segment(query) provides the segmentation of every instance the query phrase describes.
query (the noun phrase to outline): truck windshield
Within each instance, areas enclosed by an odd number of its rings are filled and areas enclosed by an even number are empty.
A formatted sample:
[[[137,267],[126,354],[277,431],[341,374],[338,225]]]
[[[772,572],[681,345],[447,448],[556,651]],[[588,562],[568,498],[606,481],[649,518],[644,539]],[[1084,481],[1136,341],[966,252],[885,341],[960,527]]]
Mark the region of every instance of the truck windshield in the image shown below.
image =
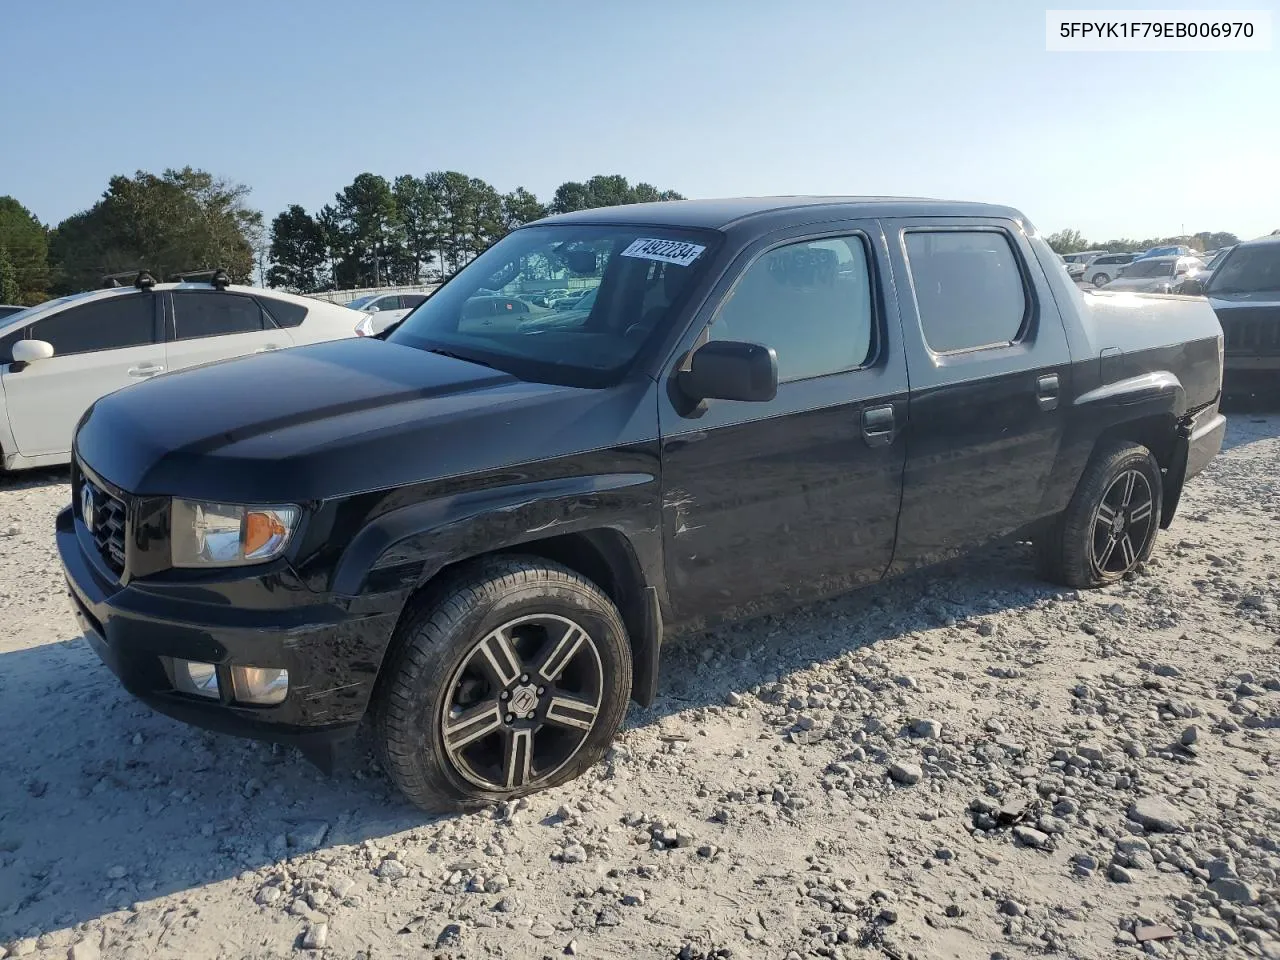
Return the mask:
[[[1266,291],[1280,291],[1280,243],[1268,243],[1253,247],[1242,247],[1231,250],[1215,269],[1206,290],[1209,294],[1239,294]]]
[[[645,342],[681,308],[696,279],[705,269],[719,234],[675,228],[568,224],[524,228],[509,234],[457,274],[386,337],[388,341],[446,354],[501,369],[523,379],[579,386],[605,386],[619,379]],[[572,280],[575,288],[595,285],[593,295],[557,307],[541,293],[566,288]]]

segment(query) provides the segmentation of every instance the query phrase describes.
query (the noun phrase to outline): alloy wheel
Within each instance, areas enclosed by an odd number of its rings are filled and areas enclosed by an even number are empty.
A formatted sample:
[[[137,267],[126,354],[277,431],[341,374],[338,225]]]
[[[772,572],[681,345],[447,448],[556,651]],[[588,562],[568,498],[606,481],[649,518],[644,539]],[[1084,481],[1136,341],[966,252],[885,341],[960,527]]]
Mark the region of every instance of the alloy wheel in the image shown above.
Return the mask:
[[[526,791],[551,778],[577,755],[593,730],[601,707],[605,679],[598,648],[587,630],[568,618],[549,614],[535,614],[517,618],[488,633],[472,646],[450,680],[440,719],[443,748],[457,773],[482,789],[499,792]]]
[[[1104,273],[1097,273],[1093,279],[1093,283],[1096,287],[1100,287],[1106,284],[1110,278]]]
[[[1091,561],[1097,573],[1107,579],[1114,579],[1132,570],[1144,555],[1154,533],[1154,494],[1149,480],[1141,470],[1129,469],[1118,474],[1108,487],[1094,514]]]

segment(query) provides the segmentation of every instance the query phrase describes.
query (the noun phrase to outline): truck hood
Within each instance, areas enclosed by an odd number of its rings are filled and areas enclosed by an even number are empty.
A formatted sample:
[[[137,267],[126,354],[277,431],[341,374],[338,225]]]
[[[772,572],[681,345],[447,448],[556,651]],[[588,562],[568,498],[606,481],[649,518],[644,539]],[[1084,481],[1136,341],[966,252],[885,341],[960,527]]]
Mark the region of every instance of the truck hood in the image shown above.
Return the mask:
[[[97,475],[129,492],[239,502],[295,502],[318,500],[470,473],[655,436],[656,404],[641,404],[650,382],[605,389],[585,389],[529,382],[483,366],[379,340],[345,339],[238,359],[166,375],[108,395],[91,407],[76,434],[76,453]]]

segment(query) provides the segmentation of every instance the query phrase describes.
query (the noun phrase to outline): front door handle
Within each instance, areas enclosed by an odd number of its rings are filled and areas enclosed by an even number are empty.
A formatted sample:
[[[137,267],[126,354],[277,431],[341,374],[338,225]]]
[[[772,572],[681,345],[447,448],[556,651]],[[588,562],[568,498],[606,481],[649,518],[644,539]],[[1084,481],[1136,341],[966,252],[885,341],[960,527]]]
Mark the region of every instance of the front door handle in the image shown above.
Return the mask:
[[[1037,400],[1039,408],[1043,411],[1052,411],[1058,407],[1059,397],[1059,377],[1055,374],[1040,376],[1037,381]]]
[[[868,446],[877,447],[891,444],[896,434],[896,423],[893,405],[884,405],[864,409],[862,416],[862,434]]]
[[[268,344],[258,349],[254,352],[260,353],[273,351],[279,349],[279,346],[276,344]]]
[[[141,364],[128,369],[128,375],[135,378],[145,378],[164,372],[164,365],[154,364]]]

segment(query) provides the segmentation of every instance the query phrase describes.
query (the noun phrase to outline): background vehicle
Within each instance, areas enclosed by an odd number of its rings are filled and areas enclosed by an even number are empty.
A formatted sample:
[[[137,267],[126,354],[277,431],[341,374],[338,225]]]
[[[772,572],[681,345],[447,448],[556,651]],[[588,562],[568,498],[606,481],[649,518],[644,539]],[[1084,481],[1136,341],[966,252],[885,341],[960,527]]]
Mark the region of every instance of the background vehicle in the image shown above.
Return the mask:
[[[1067,266],[1068,275],[1073,279],[1077,279],[1082,276],[1088,264],[1096,257],[1108,253],[1108,251],[1093,250],[1095,251],[1085,251],[1063,255],[1064,260]]]
[[[1226,421],[1218,414],[1220,326],[1203,298],[1116,297],[1076,288],[1017,210],[978,203],[782,197],[647,204],[585,210],[521,226],[489,248],[390,333],[198,369],[99,400],[77,430],[72,505],[57,517],[57,544],[85,634],[132,692],[165,713],[227,731],[296,743],[322,762],[371,710],[386,771],[412,801],[431,808],[513,797],[572,779],[604,755],[632,699],[653,701],[664,636],[846,590],[1012,536],[1033,539],[1043,576],[1078,588],[1117,582],[1146,560],[1184,485],[1220,448]],[[527,303],[488,293],[542,277],[551,268],[600,284],[591,310],[562,311],[548,328],[477,322]],[[110,517],[161,516],[143,543],[117,536]]]
[[[1188,278],[1204,272],[1204,263],[1197,258],[1186,256],[1161,256],[1140,258],[1121,268],[1120,276],[1101,288],[1110,291],[1122,291],[1168,293],[1174,292],[1176,286]]]
[[[0,304],[0,319],[29,308],[18,305]]]
[[[1224,331],[1224,389],[1236,393],[1280,390],[1280,235],[1241,243],[1227,250],[1213,272],[1189,279],[1180,292],[1206,294]]]
[[[1096,286],[1101,286],[1118,276],[1123,268],[1134,261],[1138,255],[1131,253],[1109,253],[1094,258],[1086,266],[1082,275],[1083,280]]]
[[[1173,256],[1184,256],[1191,255],[1193,252],[1189,246],[1183,245],[1167,245],[1161,246],[1153,247],[1146,251],[1139,254],[1135,259],[1140,260],[1154,257]]]
[[[358,336],[370,336],[381,332],[400,320],[427,298],[427,294],[411,293],[393,293],[378,295],[367,295],[347,304],[348,308],[355,309],[370,315],[359,322],[355,331]]]
[[[54,300],[0,320],[0,449],[5,469],[19,469],[68,462],[74,428],[83,412],[103,395],[163,373],[214,361],[314,342],[353,336],[358,314],[342,306],[279,292],[223,284],[159,283],[144,275],[136,286],[100,290]]]

